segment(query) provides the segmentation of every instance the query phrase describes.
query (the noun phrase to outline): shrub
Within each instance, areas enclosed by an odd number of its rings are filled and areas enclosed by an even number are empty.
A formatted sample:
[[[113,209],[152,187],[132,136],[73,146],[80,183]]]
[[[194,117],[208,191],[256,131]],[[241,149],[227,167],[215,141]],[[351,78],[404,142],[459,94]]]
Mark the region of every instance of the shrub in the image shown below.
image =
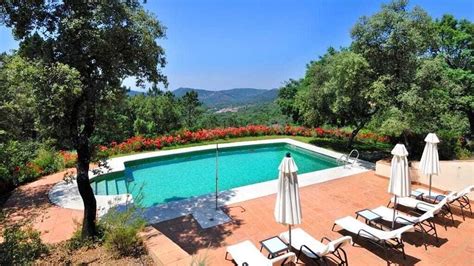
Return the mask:
[[[140,136],[134,136],[120,143],[113,142],[107,146],[99,146],[98,155],[106,157],[118,154],[122,154],[147,150],[161,149],[165,147],[189,143],[193,143],[223,139],[252,136],[279,135],[304,136],[309,137],[321,137],[335,139],[347,139],[350,135],[350,131],[338,129],[312,128],[308,128],[299,126],[284,126],[276,125],[272,126],[258,125],[248,125],[243,127],[234,127],[207,129],[202,129],[195,131],[185,130],[179,131],[172,135],[168,135],[158,136],[154,138],[147,138]],[[387,137],[379,135],[367,131],[358,138],[361,140],[369,140],[374,143],[386,143],[390,140]]]
[[[116,256],[138,256],[144,252],[143,244],[141,238],[137,235],[145,226],[145,221],[139,214],[139,208],[132,206],[127,206],[126,210],[120,210],[115,207],[110,210],[101,220],[101,223],[105,231],[104,244],[107,250]]]
[[[37,177],[35,172],[27,166],[27,163],[34,159],[36,156],[36,151],[39,143],[33,142],[28,142],[10,141],[6,143],[0,143],[0,179],[6,184],[5,187],[10,187],[9,184],[18,185],[25,182],[33,179]]]
[[[0,265],[11,265],[26,264],[30,263],[44,254],[48,252],[48,247],[41,241],[39,232],[34,230],[31,228],[22,229],[18,224],[5,228],[3,234],[4,242],[0,246]]]
[[[61,150],[60,152],[59,150],[59,155],[62,157],[65,169],[66,168],[70,168],[75,167],[75,166],[77,162],[77,153],[74,153],[66,151]]]
[[[96,225],[97,234],[95,237],[91,238],[83,239],[81,235],[82,231],[81,224],[75,220],[74,221],[74,222],[76,226],[76,230],[74,231],[73,235],[66,243],[65,247],[71,251],[84,247],[91,248],[95,246],[96,244],[100,244],[103,243],[104,234],[104,230],[101,224],[100,223]]]
[[[438,145],[439,152],[439,156],[441,160],[451,160],[456,158],[456,150],[458,150],[462,147],[460,147],[459,136],[456,134],[450,131],[440,131],[438,135],[440,142]]]
[[[36,157],[33,161],[32,163],[41,169],[42,169],[42,175],[54,173],[60,170],[64,169],[64,161],[60,154],[51,149],[41,148],[38,152]]]

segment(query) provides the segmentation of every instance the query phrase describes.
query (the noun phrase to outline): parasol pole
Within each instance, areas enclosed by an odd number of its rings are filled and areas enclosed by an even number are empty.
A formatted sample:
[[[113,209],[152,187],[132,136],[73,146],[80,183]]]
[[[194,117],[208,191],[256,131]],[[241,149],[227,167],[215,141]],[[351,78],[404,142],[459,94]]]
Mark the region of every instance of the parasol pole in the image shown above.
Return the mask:
[[[429,186],[429,197],[431,200],[431,196],[432,184],[432,174],[430,174],[429,177],[429,183],[430,181]]]
[[[395,223],[395,219],[397,204],[397,197],[395,194],[394,207],[393,214],[392,225],[392,229],[394,229]]]
[[[216,167],[215,186],[216,190],[215,191],[215,209],[218,210],[218,156],[219,150],[218,143],[216,143]]]

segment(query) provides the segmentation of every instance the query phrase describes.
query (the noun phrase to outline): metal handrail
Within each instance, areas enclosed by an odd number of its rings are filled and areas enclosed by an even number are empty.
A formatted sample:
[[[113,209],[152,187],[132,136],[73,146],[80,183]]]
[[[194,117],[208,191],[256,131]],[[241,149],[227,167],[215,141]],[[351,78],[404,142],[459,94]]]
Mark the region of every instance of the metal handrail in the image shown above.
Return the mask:
[[[355,156],[352,160],[351,166],[354,166],[356,162],[357,162],[359,157],[359,153],[358,150],[354,149],[352,150],[351,150],[349,154],[342,154],[336,161],[337,164],[339,165],[343,164],[345,166],[350,163],[351,157],[353,154],[354,152]]]
[[[347,157],[348,155],[346,154],[341,155],[336,161],[338,165],[343,164],[344,164],[344,165],[348,163],[348,159]]]
[[[357,162],[359,157],[359,153],[358,150],[354,149],[349,153],[347,160],[349,161],[349,158],[350,160],[352,154],[355,153],[356,153],[356,156],[354,160],[353,158],[352,166]]]

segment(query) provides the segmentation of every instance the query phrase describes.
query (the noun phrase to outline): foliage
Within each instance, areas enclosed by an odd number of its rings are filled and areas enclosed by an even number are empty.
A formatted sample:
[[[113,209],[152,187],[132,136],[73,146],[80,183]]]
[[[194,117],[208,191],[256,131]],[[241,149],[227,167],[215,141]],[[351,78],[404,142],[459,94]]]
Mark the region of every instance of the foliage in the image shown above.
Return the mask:
[[[218,127],[240,127],[253,124],[273,125],[276,124],[288,124],[291,122],[279,109],[276,103],[245,106],[238,107],[233,110],[229,110],[228,112],[222,112],[216,113],[211,110],[201,116],[198,120],[198,124],[197,128],[203,128],[210,129]]]
[[[210,258],[209,260],[208,250],[205,250],[207,251],[203,254],[197,255],[198,256],[194,255],[193,254],[192,259],[190,265],[191,266],[205,266],[210,264]]]
[[[155,150],[170,146],[179,145],[190,143],[197,143],[205,141],[250,136],[289,135],[294,136],[321,137],[340,139],[346,139],[351,135],[350,132],[338,129],[310,128],[290,126],[285,126],[275,125],[271,126],[259,125],[249,125],[244,127],[231,127],[225,128],[203,129],[195,131],[185,130],[172,135],[165,135],[149,138],[138,136],[130,138],[123,142],[119,143],[113,142],[108,146],[99,146],[99,153],[104,157],[108,157],[119,154],[123,154],[148,150]],[[371,140],[375,142],[388,142],[389,138],[368,132],[363,134],[358,138],[361,140]]]
[[[178,101],[172,93],[168,92],[157,95],[153,95],[149,96],[139,95],[129,98],[131,111],[132,109],[133,129],[134,135],[143,135],[150,136],[164,133],[179,129],[183,121],[181,119],[181,107]]]
[[[298,122],[300,119],[300,111],[295,103],[296,97],[298,91],[302,85],[302,80],[295,80],[291,79],[285,83],[279,90],[277,102],[281,110],[281,112],[291,118],[293,122]]]
[[[28,140],[35,136],[35,127],[38,115],[36,111],[37,103],[35,99],[33,91],[34,85],[34,78],[38,71],[37,67],[18,56],[3,56],[0,60],[0,118],[0,143],[10,140]]]
[[[308,70],[307,76],[313,73],[319,76],[314,78],[319,81],[314,83],[308,82],[305,93],[297,99],[300,111],[303,115],[305,124],[312,126],[320,125],[328,121],[337,126],[350,126],[354,127],[348,146],[350,147],[354,138],[358,133],[370,120],[377,110],[371,94],[371,77],[372,73],[368,63],[361,55],[348,51],[342,51],[336,53],[328,54],[320,64],[313,64],[313,67],[319,68],[324,67],[318,71]],[[313,77],[305,77],[309,80]]]
[[[72,237],[66,241],[66,248],[71,251],[79,249],[85,247],[89,248],[93,248],[96,245],[100,245],[103,243],[104,239],[104,230],[103,225],[99,223],[97,226],[97,235],[92,237],[84,238],[82,238],[81,226],[79,222],[75,221],[76,229],[74,232]]]
[[[451,15],[446,14],[440,20],[436,20],[435,25],[438,35],[437,51],[438,55],[444,59],[448,67],[448,77],[457,85],[449,90],[451,99],[450,106],[453,110],[463,112],[469,121],[471,138],[473,137],[474,131],[474,23],[464,19],[457,20]]]
[[[77,162],[77,154],[72,152],[66,151],[61,150],[60,152],[59,150],[59,155],[62,157],[65,169],[66,168],[70,168],[75,166]]]
[[[183,108],[182,117],[183,115],[184,124],[186,127],[191,129],[195,127],[197,118],[199,117],[203,110],[199,107],[202,105],[198,98],[198,93],[195,91],[189,91],[185,93],[185,95],[181,98]]]
[[[78,153],[77,176],[77,183],[84,205],[83,237],[95,235],[96,201],[89,183],[88,170],[95,145],[92,141],[98,118],[97,114],[105,106],[110,106],[116,98],[115,95],[123,93],[125,89],[119,86],[124,78],[135,75],[140,85],[145,81],[167,84],[166,79],[159,69],[165,65],[164,51],[155,40],[165,37],[165,29],[155,17],[144,9],[139,1],[113,1],[109,2],[81,1],[33,2],[26,4],[14,1],[3,1],[0,7],[1,24],[11,27],[15,37],[20,43],[19,53],[30,59],[42,61],[45,69],[50,68],[61,75],[45,75],[45,79],[39,79],[39,90],[43,96],[41,105],[52,107],[41,109],[40,116],[49,122],[46,129],[58,139],[68,140]],[[62,109],[63,104],[69,107]]]
[[[107,249],[113,254],[117,256],[135,256],[143,253],[143,246],[142,241],[138,234],[144,227],[146,223],[139,213],[140,209],[134,205],[127,205],[125,210],[120,210],[116,207],[111,208],[106,215],[101,219],[101,223],[105,231],[104,244]]]
[[[35,166],[30,163],[36,156],[36,152],[38,144],[34,142],[28,142],[10,141],[6,143],[0,143],[0,181],[16,185],[35,179],[40,174]]]
[[[346,144],[346,139],[331,138],[323,137],[316,137],[310,141],[310,143],[319,147],[327,148],[333,150],[343,153],[349,153],[352,148],[357,149],[359,152],[359,157],[360,159],[372,162],[376,162],[377,160],[384,159],[390,156],[390,152],[394,145],[390,143],[381,142],[377,142],[364,140],[358,140],[354,141],[353,147],[349,149]]]
[[[63,170],[66,167],[71,167],[75,165],[77,155],[74,153],[63,151],[57,152],[43,145],[33,142],[23,141],[25,142],[15,141],[11,141],[4,143],[0,143],[0,184],[3,183],[10,187],[17,186],[24,183],[35,180],[36,178]]]
[[[31,228],[22,229],[19,225],[13,225],[5,228],[3,232],[3,237],[4,241],[0,245],[0,265],[16,265],[29,264],[42,255],[48,252],[48,247],[41,241],[39,232],[34,230]]]
[[[40,169],[41,169],[41,175],[45,175],[57,172],[58,171],[64,169],[64,160],[62,156],[58,153],[50,149],[42,148],[38,150],[36,158],[31,162]]]
[[[278,101],[287,115],[296,110],[301,117],[299,122],[311,126],[349,126],[356,136],[358,130],[366,127],[383,135],[389,135],[395,141],[403,141],[413,156],[417,156],[424,145],[421,137],[430,132],[436,132],[446,137],[442,154],[442,158],[457,158],[469,156],[466,147],[470,147],[474,130],[474,73],[473,69],[474,47],[473,42],[474,24],[466,20],[456,20],[452,15],[445,15],[439,20],[433,21],[425,11],[418,7],[408,8],[408,0],[395,0],[381,6],[380,10],[371,16],[360,18],[351,30],[352,42],[350,46],[337,51],[332,48],[318,60],[310,62],[304,77],[297,82],[290,82],[281,88],[283,92]]]

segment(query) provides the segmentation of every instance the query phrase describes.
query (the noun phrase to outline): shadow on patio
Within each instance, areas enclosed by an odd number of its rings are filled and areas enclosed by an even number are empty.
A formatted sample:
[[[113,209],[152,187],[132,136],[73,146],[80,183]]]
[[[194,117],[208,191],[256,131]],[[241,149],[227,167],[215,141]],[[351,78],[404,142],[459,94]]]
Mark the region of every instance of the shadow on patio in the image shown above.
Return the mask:
[[[230,244],[225,241],[225,239],[232,235],[234,231],[242,225],[243,221],[236,216],[231,214],[234,210],[231,211],[229,207],[222,207],[223,211],[233,220],[227,223],[216,226],[206,229],[202,229],[198,222],[194,218],[191,214],[180,217],[153,225],[158,230],[174,242],[188,253],[192,255],[196,254],[199,250],[211,248],[218,248]],[[245,211],[231,206],[231,209],[237,209],[238,212]]]

